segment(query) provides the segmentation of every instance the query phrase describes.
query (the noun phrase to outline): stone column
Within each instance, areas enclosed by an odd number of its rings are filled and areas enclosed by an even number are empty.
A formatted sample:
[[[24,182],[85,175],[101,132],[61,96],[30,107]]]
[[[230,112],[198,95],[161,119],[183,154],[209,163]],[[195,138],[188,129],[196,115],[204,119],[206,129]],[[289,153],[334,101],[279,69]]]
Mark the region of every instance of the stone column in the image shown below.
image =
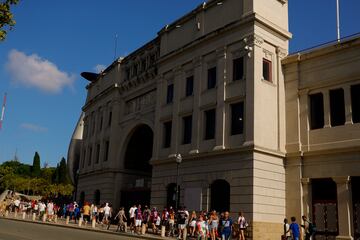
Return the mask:
[[[217,50],[217,98],[216,121],[216,136],[215,134],[216,141],[216,145],[213,150],[221,150],[225,149],[225,94],[226,64],[226,47]]]
[[[345,125],[347,125],[352,124],[352,120],[351,103],[351,93],[350,86],[348,85],[343,87],[344,91],[345,108],[345,112],[346,120]]]
[[[330,110],[330,103],[329,90],[328,92],[327,90],[322,92],[323,96],[324,112],[324,128],[329,128],[331,127]]]
[[[301,179],[302,187],[302,215],[306,215],[308,218],[312,219],[312,194],[311,179],[309,178],[303,178]]]
[[[338,240],[353,240],[352,234],[352,230],[353,224],[351,220],[352,204],[350,186],[350,179],[349,175],[344,177],[333,177],[333,180],[336,182],[337,186],[337,193],[338,211],[338,215],[339,235],[335,238]]]

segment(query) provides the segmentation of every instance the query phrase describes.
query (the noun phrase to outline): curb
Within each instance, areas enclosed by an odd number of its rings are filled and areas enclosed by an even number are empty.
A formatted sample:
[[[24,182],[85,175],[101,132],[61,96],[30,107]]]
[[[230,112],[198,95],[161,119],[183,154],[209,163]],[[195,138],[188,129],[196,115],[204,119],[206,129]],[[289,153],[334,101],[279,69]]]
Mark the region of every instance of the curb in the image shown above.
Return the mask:
[[[141,235],[131,234],[120,232],[114,232],[107,230],[94,229],[90,228],[85,228],[69,225],[64,225],[55,223],[43,222],[27,220],[19,219],[14,218],[0,217],[1,220],[7,220],[16,222],[20,222],[34,224],[44,225],[56,227],[85,231],[92,232],[104,233],[106,234],[119,236],[130,237],[137,239],[150,239],[154,240],[165,239],[173,239],[171,238],[167,238],[157,237],[149,235]]]

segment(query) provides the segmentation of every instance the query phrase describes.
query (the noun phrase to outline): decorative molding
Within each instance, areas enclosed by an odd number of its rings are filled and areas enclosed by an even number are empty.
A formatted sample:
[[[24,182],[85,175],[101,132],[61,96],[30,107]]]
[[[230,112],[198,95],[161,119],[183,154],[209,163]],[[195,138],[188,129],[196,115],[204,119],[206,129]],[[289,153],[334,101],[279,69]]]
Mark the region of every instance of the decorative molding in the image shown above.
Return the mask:
[[[310,178],[301,178],[301,183],[304,185],[309,185],[311,181]]]
[[[278,0],[282,5],[283,3],[283,5],[287,3],[287,0]]]
[[[264,44],[264,39],[260,36],[256,34],[251,34],[253,35],[249,35],[244,38],[244,42],[248,45],[252,46],[256,45],[254,46],[262,47],[263,42]]]
[[[339,176],[335,177],[332,177],[333,181],[337,183],[335,184],[348,184],[350,181],[350,176]]]
[[[276,52],[280,58],[284,58],[288,55],[288,51],[285,49],[278,46],[277,48],[276,46]]]

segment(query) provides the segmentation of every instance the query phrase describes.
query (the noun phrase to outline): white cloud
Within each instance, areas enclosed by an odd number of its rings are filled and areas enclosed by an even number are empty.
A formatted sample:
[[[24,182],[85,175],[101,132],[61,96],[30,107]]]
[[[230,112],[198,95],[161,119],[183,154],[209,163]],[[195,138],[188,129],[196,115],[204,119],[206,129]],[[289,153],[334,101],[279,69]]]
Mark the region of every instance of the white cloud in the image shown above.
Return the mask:
[[[107,66],[100,64],[99,64],[94,67],[94,71],[97,73],[99,73],[107,68],[105,67]]]
[[[75,79],[75,76],[59,70],[57,66],[53,63],[48,60],[42,58],[36,54],[28,55],[20,51],[14,49],[9,52],[8,57],[8,61],[6,67],[12,78],[12,82],[18,85],[23,86],[30,87],[34,87],[46,92],[53,93],[57,93],[61,91],[64,87],[68,87],[72,88],[73,83]]]
[[[23,129],[35,132],[46,132],[49,130],[46,128],[35,124],[29,123],[23,123],[19,126]]]

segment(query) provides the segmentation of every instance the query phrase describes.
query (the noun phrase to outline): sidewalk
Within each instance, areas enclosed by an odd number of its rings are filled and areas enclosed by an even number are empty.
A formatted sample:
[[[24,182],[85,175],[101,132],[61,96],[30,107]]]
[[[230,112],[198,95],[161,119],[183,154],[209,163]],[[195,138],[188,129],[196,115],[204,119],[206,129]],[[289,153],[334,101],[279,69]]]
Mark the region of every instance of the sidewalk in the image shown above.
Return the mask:
[[[117,226],[118,225],[111,225],[109,230],[106,230],[107,226],[106,225],[102,226],[101,224],[96,224],[96,228],[92,228],[91,223],[85,224],[84,222],[80,228],[78,225],[78,221],[76,225],[73,221],[69,222],[69,224],[65,225],[65,219],[58,218],[57,223],[45,221],[47,222],[41,222],[38,218],[34,221],[31,220],[32,216],[28,215],[26,215],[25,219],[22,219],[22,214],[18,214],[16,218],[15,219],[14,213],[9,213],[8,217],[2,216],[0,216],[1,219],[6,219],[10,221],[19,221],[31,223],[36,224],[42,224],[57,227],[67,228],[71,228],[84,231],[90,231],[108,234],[123,236],[130,237],[138,239],[168,240],[173,240],[174,238],[163,237],[154,234],[148,233],[144,235],[140,235],[132,233],[116,232]]]

